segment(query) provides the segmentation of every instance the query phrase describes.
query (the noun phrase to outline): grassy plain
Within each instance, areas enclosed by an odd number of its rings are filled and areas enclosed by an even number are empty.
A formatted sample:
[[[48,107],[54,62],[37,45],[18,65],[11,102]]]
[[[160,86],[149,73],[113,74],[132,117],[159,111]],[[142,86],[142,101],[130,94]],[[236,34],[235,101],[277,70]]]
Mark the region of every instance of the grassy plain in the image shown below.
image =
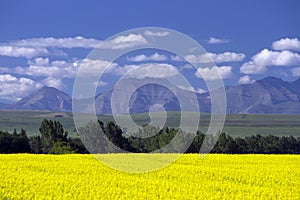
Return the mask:
[[[259,115],[237,114],[228,114],[226,118],[225,126],[223,131],[234,137],[238,136],[242,137],[255,134],[285,136],[292,135],[300,138],[300,115]],[[0,111],[0,130],[12,132],[15,127],[19,131],[22,127],[26,130],[28,135],[37,135],[41,122],[44,118],[53,120],[57,120],[61,122],[66,130],[70,133],[71,136],[76,136],[74,123],[72,113],[60,112],[36,111]],[[179,123],[180,113],[176,112],[168,112],[168,119],[166,125],[170,127],[176,127]],[[131,116],[135,122],[141,125],[150,122],[149,114],[135,114]],[[210,119],[210,114],[201,114],[200,121],[200,130],[205,132]],[[97,118],[105,122],[109,121],[113,119],[113,115],[99,115]],[[152,116],[158,120],[162,120],[161,113],[154,113]],[[188,113],[187,116],[192,119],[196,117],[195,113]]]

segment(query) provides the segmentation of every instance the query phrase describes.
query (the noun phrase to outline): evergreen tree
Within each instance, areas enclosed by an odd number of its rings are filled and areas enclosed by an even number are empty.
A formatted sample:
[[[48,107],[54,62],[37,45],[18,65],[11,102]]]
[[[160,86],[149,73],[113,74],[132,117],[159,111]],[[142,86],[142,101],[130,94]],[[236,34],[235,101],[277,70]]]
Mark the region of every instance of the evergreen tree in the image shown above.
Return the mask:
[[[41,135],[40,137],[41,141],[41,149],[42,153],[50,153],[56,142],[63,142],[67,143],[69,142],[68,137],[68,132],[65,132],[62,125],[59,121],[54,121],[54,122],[50,120],[44,119],[41,124],[41,126],[39,130]]]

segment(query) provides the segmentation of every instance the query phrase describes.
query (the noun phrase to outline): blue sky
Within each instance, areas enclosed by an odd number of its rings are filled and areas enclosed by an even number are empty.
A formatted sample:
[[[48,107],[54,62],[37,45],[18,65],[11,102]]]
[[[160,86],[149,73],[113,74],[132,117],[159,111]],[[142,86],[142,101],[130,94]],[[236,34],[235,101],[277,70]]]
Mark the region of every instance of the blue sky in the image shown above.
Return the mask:
[[[216,1],[212,0],[206,1],[85,1],[12,1],[0,1],[0,94],[1,101],[16,101],[43,86],[43,85],[54,86],[71,95],[77,67],[97,43],[113,35],[126,30],[141,27],[162,27],[172,29],[184,33],[199,42],[206,50],[224,74],[224,84],[233,85],[240,83],[250,83],[256,80],[272,75],[291,82],[300,76],[300,40],[300,2],[296,0],[278,1],[267,0],[263,1],[256,0],[252,1]],[[154,51],[143,51],[127,55],[118,63],[121,67],[125,65],[141,65],[149,62],[159,64],[166,63],[177,65],[172,61],[170,53],[164,55],[168,58],[163,60],[164,52]],[[110,80],[116,80],[112,78],[102,82],[98,87],[110,87]],[[192,89],[200,92],[206,89],[200,84]],[[192,73],[190,79],[194,81],[196,77]],[[140,56],[138,61],[133,61],[136,56]],[[202,70],[202,74],[208,71]]]

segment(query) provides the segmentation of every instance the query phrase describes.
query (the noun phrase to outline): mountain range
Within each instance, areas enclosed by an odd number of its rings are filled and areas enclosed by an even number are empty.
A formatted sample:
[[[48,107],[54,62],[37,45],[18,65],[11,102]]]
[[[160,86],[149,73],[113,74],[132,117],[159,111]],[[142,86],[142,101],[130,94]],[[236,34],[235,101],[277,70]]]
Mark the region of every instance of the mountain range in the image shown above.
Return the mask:
[[[292,82],[287,82],[275,77],[267,77],[250,84],[242,84],[234,86],[227,86],[225,90],[227,98],[227,113],[233,113],[238,114],[242,113],[261,114],[300,114],[300,78]],[[131,96],[129,102],[129,106],[122,105],[121,103],[114,105],[114,108],[117,113],[140,113],[147,112],[151,109],[153,105],[158,104],[164,105],[164,109],[176,111],[180,110],[179,100],[173,92],[164,86],[150,83],[139,87]],[[72,111],[72,98],[67,94],[53,87],[42,87],[39,91],[24,98],[18,102],[10,105],[4,104],[0,104],[0,109],[4,110],[40,110],[63,111]],[[176,94],[178,93],[191,104],[198,104],[202,112],[211,112],[210,93],[196,93],[196,98],[199,102],[195,102],[190,98],[193,92],[177,88],[173,90]],[[97,114],[108,114],[112,113],[111,106],[111,98],[114,90],[112,89],[99,94],[95,98],[95,106]],[[131,80],[124,83],[125,87],[121,88],[123,93],[126,94],[130,88],[135,86],[139,80]]]
[[[72,98],[67,94],[55,88],[51,87],[47,87],[45,86],[35,93],[31,94],[28,96],[22,99],[16,103],[11,105],[7,105],[5,109],[10,110],[41,110],[62,111],[71,111],[72,109]]]

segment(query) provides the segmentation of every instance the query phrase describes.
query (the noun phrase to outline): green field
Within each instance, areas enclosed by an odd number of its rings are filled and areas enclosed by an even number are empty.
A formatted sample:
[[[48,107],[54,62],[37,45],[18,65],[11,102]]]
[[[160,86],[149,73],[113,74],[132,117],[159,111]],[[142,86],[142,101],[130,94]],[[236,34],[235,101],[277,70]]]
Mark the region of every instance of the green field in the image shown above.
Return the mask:
[[[3,131],[7,131],[12,132],[15,127],[18,131],[22,128],[26,130],[26,131],[29,136],[33,135],[37,135],[40,131],[38,130],[43,119],[46,119],[57,120],[61,122],[66,130],[71,134],[69,135],[75,135],[74,129],[75,129],[74,123],[73,120],[72,115],[71,113],[59,112],[37,111],[0,111],[0,129]],[[54,117],[60,115],[64,116],[62,117]]]
[[[234,137],[243,137],[249,135],[259,134],[264,135],[270,135],[270,134],[278,136],[291,135],[298,137],[300,137],[300,115],[263,115],[229,114],[226,118],[225,126],[223,131]],[[26,130],[28,135],[36,135],[40,132],[38,130],[43,119],[57,120],[61,122],[66,130],[69,132],[70,136],[76,136],[75,127],[72,115],[72,113],[43,111],[0,111],[0,130],[12,132],[15,127],[18,131],[22,128]],[[175,127],[179,124],[180,114],[179,112],[169,112],[166,125],[170,127]],[[133,120],[138,124],[142,125],[150,122],[148,114],[136,114],[132,116]],[[210,114],[201,114],[200,121],[200,131],[205,132],[210,119]],[[97,117],[104,122],[114,119],[112,115],[101,115]],[[158,120],[162,118],[160,113],[156,113],[152,116]],[[197,115],[194,113],[188,113],[187,116],[192,119]]]

